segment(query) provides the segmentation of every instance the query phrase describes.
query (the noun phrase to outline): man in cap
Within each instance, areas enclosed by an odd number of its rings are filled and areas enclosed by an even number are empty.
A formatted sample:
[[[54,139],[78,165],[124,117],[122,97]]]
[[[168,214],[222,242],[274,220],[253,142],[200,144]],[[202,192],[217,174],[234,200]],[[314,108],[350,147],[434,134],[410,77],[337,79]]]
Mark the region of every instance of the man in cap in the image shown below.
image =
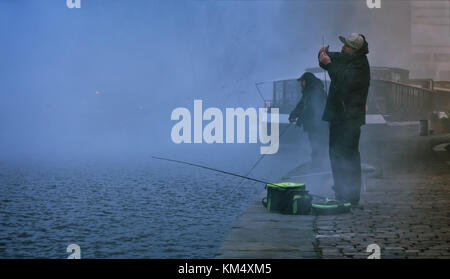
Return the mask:
[[[289,116],[289,122],[296,122],[298,126],[303,126],[304,131],[308,134],[309,143],[312,151],[311,154],[311,168],[322,168],[326,167],[327,160],[326,156],[328,148],[328,123],[322,120],[322,116],[326,101],[327,96],[325,91],[323,82],[319,79],[309,72],[305,72],[298,80],[300,82],[302,89],[302,97],[301,99]]]
[[[364,36],[353,32],[349,37],[339,37],[340,41],[344,44],[340,53],[336,52],[329,52],[326,46],[321,47],[319,53],[319,66],[328,71],[331,83],[323,116],[323,120],[330,122],[329,152],[334,181],[334,189],[337,200],[350,202],[354,205],[358,205],[360,199],[361,179],[361,163],[359,149],[360,127],[365,124],[365,113],[366,103],[370,82],[370,69],[367,57],[368,52],[368,44]]]

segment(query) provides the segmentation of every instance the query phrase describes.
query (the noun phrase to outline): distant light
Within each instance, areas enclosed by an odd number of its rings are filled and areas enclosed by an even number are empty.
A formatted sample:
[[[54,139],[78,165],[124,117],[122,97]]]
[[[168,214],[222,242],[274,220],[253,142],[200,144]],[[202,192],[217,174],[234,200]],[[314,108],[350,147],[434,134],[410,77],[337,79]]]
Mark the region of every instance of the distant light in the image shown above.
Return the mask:
[[[99,90],[95,90],[97,91],[95,92],[97,95],[101,93],[100,92]]]

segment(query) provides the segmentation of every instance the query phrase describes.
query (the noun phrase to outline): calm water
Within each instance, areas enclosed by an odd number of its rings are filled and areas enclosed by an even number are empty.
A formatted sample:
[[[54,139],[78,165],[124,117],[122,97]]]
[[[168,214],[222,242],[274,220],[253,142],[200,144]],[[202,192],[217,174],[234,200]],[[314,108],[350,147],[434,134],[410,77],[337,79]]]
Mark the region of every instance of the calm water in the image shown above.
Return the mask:
[[[236,219],[264,189],[262,184],[246,181],[230,195],[231,189],[243,181],[242,179],[202,169],[161,161],[150,160],[142,163],[76,163],[52,165],[38,164],[0,164],[0,258],[67,258],[66,247],[73,243],[80,245],[82,258],[208,258],[213,257]],[[236,160],[248,168],[256,159],[252,157],[245,162],[241,159]],[[282,175],[284,172],[271,167],[271,170]]]

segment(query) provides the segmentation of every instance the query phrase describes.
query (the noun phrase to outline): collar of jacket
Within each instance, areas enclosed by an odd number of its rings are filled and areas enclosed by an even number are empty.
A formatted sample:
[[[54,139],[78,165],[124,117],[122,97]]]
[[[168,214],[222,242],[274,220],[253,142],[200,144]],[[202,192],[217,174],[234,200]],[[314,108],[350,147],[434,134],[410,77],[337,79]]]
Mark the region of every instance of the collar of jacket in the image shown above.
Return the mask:
[[[351,63],[357,60],[359,60],[365,57],[366,56],[365,54],[360,52],[357,52],[353,54],[343,53],[342,52],[341,61],[345,64]]]

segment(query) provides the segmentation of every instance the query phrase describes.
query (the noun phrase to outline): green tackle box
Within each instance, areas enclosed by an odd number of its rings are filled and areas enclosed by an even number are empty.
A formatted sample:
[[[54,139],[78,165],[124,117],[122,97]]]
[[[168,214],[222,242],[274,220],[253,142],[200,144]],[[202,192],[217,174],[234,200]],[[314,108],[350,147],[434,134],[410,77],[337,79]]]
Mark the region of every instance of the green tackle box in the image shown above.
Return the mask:
[[[302,183],[282,182],[283,183],[269,184],[266,185],[267,192],[267,196],[263,200],[263,205],[271,212],[276,212],[284,214],[303,215],[310,214],[311,210],[311,206],[312,198],[308,193],[306,189],[306,185]]]

